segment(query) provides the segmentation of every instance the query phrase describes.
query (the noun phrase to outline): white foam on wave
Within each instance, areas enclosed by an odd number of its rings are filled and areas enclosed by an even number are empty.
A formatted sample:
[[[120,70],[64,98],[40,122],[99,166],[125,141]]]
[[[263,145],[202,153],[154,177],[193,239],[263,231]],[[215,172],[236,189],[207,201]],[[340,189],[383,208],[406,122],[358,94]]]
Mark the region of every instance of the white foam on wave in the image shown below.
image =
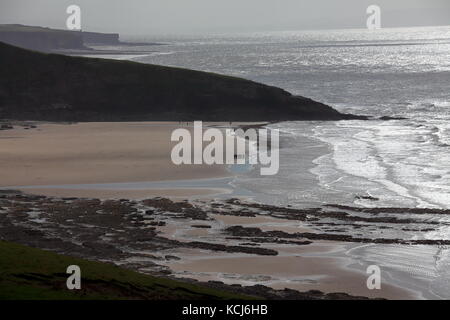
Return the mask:
[[[436,130],[436,123],[419,125],[415,122],[405,121],[382,122],[378,121],[369,122],[365,121],[346,121],[335,124],[328,124],[317,127],[314,131],[315,137],[329,144],[333,151],[331,157],[323,157],[314,162],[319,166],[313,170],[325,188],[330,188],[330,179],[336,179],[337,173],[329,174],[334,170],[347,177],[333,182],[333,187],[348,192],[352,185],[355,192],[378,193],[382,200],[379,204],[405,206],[415,205],[421,207],[450,207],[449,187],[450,183],[450,156],[447,148],[442,148],[441,141],[436,139],[435,134],[442,131]],[[357,190],[362,186],[361,179],[369,181],[378,185],[366,183],[366,190]],[[348,185],[343,185],[344,180]]]

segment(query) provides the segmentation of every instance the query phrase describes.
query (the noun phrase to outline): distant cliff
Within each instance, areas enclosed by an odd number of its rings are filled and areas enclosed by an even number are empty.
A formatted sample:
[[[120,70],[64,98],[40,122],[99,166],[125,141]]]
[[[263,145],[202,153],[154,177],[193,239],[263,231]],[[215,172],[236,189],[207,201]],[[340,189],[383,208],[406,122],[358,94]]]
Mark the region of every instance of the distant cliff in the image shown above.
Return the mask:
[[[119,35],[120,34],[114,33],[105,33],[87,32],[83,32],[81,33],[84,44],[91,44],[112,45],[116,45],[120,44]]]
[[[203,72],[123,61],[74,57],[52,54],[37,53],[0,43],[0,118],[24,120],[75,121],[123,121],[156,120],[184,121],[193,120],[216,121],[262,121],[295,120],[334,120],[354,118],[350,115],[343,115],[330,107],[303,97],[295,97],[281,89],[238,78]]]
[[[103,33],[74,31],[50,29],[51,28],[23,26],[25,25],[12,24],[14,25],[0,25],[0,41],[9,44],[23,48],[39,51],[50,52],[50,51],[72,49],[79,50],[89,49],[85,46],[91,44],[104,45],[116,45],[120,44],[119,38],[119,34],[113,33]]]
[[[23,48],[25,48],[40,51],[49,51],[59,49],[87,49],[84,45],[83,39],[80,33],[76,32],[37,27],[31,27],[19,25],[0,25],[0,41]]]

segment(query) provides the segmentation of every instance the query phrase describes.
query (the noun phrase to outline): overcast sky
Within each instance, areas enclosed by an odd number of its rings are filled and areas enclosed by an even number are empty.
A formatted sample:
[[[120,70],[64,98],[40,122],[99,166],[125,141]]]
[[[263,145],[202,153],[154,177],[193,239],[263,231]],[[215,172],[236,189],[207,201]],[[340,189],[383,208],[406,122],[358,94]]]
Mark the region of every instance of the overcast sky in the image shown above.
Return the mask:
[[[0,0],[0,23],[17,23],[61,28],[65,28],[66,8],[73,3],[82,8],[82,24],[83,30],[110,32],[119,32],[125,34],[141,34],[211,32],[226,32],[313,29],[350,28],[364,28],[366,24],[366,8],[373,3],[381,6],[383,27],[438,25],[450,25],[450,0],[67,0]]]

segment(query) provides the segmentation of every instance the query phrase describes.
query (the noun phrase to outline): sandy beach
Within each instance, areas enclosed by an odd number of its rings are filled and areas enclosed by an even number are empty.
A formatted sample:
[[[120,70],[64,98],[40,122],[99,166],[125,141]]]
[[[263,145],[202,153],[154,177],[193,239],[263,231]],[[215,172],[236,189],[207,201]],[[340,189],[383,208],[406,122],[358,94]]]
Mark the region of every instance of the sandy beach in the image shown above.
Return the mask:
[[[65,124],[41,124],[37,129],[25,130],[20,127],[0,132],[0,187],[21,186],[38,186],[72,184],[84,184],[197,179],[228,176],[225,166],[215,165],[175,166],[170,157],[172,147],[176,144],[170,141],[172,130],[184,126],[178,123],[162,122],[137,122],[133,123],[89,123]],[[155,190],[151,193],[139,191],[135,194],[128,190],[122,197],[139,197],[163,195],[187,196],[210,192],[206,190],[185,191],[187,190]],[[105,192],[101,194],[92,190],[80,191],[40,190],[33,190],[33,192],[56,195],[73,196],[89,196],[113,197],[120,196],[115,192]]]

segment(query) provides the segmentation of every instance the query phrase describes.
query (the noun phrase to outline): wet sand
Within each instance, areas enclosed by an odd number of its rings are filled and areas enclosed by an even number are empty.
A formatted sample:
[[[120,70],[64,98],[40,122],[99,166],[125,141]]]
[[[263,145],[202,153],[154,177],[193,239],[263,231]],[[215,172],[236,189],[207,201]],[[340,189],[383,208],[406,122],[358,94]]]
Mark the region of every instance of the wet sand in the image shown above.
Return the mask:
[[[367,275],[345,269],[340,259],[323,257],[305,257],[301,255],[308,251],[316,253],[314,246],[307,249],[299,249],[297,255],[268,257],[250,257],[246,256],[232,257],[213,257],[193,258],[183,257],[181,262],[174,262],[169,265],[172,270],[180,273],[184,276],[195,278],[201,281],[218,280],[228,284],[243,282],[250,285],[261,284],[278,289],[290,288],[301,291],[318,290],[326,293],[339,292],[375,298],[398,299],[415,299],[414,295],[410,292],[384,283],[380,290],[369,290],[366,285]]]
[[[171,252],[182,259],[178,261],[172,261],[165,264],[179,277],[193,278],[202,281],[221,281],[227,284],[239,283],[245,285],[251,285],[260,284],[277,289],[288,288],[301,291],[318,290],[326,293],[343,292],[350,294],[375,298],[398,299],[417,299],[418,295],[413,292],[390,284],[387,280],[383,279],[381,290],[369,290],[366,284],[368,275],[359,271],[349,268],[350,260],[344,257],[349,244],[331,241],[317,241],[307,246],[291,245],[266,245],[265,247],[279,251],[279,256],[253,256],[222,253],[213,253],[203,250],[193,249]],[[239,225],[247,227],[257,227],[261,229],[289,232],[312,232],[307,226],[289,220],[277,219],[270,217],[243,217],[212,214],[215,222],[208,221],[203,223],[211,227],[206,229],[194,229],[188,225],[181,223],[176,223],[159,228],[164,236],[181,241],[188,241],[197,240],[212,241],[220,237],[220,233],[226,226]]]

